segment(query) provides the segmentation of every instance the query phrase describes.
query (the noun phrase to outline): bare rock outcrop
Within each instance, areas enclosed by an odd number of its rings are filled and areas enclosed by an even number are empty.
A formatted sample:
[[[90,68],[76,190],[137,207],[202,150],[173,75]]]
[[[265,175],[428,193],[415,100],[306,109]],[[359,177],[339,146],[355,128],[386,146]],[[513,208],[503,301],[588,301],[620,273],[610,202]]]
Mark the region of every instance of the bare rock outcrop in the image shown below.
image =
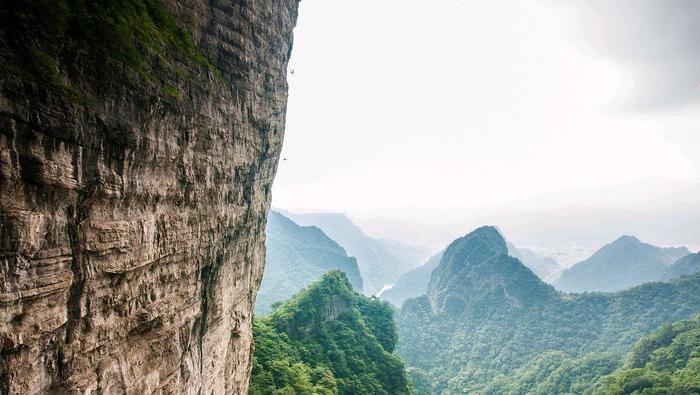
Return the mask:
[[[156,0],[95,3],[107,13],[124,3],[135,9],[136,22],[112,17],[117,35],[127,26],[123,47],[107,48],[102,58],[86,53],[104,41],[104,27],[89,25],[77,33],[74,20],[58,25],[56,32],[67,36],[52,41],[50,24],[64,9],[3,12],[0,44],[4,45],[0,67],[0,393],[133,393],[246,394],[252,346],[251,318],[264,263],[264,228],[284,130],[287,93],[286,74],[298,4],[296,0],[185,0],[160,2]],[[69,10],[65,18],[91,17],[89,9]],[[36,67],[20,45],[25,45],[41,59]],[[128,42],[136,33],[152,40],[137,41],[132,52]],[[46,67],[49,76],[38,76],[38,66]],[[81,50],[81,39],[93,46]]]

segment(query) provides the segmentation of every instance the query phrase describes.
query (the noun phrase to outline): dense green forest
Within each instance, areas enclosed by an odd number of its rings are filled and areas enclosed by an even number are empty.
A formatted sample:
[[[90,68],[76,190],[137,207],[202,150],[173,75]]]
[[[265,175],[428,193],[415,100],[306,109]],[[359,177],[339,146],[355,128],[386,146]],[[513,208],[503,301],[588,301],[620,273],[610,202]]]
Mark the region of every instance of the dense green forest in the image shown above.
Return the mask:
[[[256,345],[250,389],[251,394],[444,394],[467,393],[490,394],[696,394],[700,375],[700,318],[683,321],[700,311],[700,272],[668,283],[651,283],[615,293],[562,294],[544,282],[518,259],[511,256],[506,242],[495,227],[483,227],[452,243],[443,253],[427,286],[427,295],[407,300],[394,321],[394,312],[389,303],[355,293],[346,275],[340,271],[331,271],[287,301],[276,305],[270,315],[255,320],[254,329]],[[330,239],[320,244],[316,228],[300,228],[294,224],[299,240],[286,246],[312,257],[338,252]],[[281,216],[279,227],[290,226]],[[394,348],[408,367],[394,353]]]
[[[500,393],[509,388],[532,388],[532,383],[556,386],[556,393],[578,393],[594,384],[599,377],[609,374],[618,368],[623,357],[641,337],[650,333],[666,322],[685,319],[700,310],[700,274],[684,277],[671,283],[651,283],[616,293],[561,294],[545,283],[516,259],[508,256],[505,242],[494,228],[484,227],[452,243],[445,253],[430,282],[427,296],[407,300],[397,315],[399,334],[398,354],[404,359],[415,382],[429,382],[430,390],[416,393]]]
[[[622,367],[609,376],[601,378],[599,386],[607,394],[700,394],[700,316],[696,316],[691,319],[670,324],[666,324],[654,333],[638,342]]]
[[[250,390],[250,394],[357,394],[398,395],[411,393],[410,386],[403,364],[399,358],[393,354],[397,336],[392,309],[388,303],[355,293],[343,272],[331,271],[288,301],[281,304],[267,317],[256,319],[254,326],[255,349]]]
[[[700,394],[700,316],[696,316],[689,320],[665,324],[654,333],[638,341],[631,352],[624,357],[614,353],[589,353],[577,358],[558,351],[545,352],[512,374],[500,377],[485,388],[484,393],[499,394],[606,394],[612,395],[633,394]]]

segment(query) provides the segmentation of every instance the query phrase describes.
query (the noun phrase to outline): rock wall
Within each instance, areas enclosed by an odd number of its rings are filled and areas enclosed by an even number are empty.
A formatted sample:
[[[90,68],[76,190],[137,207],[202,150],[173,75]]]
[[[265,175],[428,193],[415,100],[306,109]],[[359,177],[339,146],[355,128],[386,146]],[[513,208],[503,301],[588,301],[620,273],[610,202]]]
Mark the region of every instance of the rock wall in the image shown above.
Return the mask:
[[[0,77],[0,393],[129,393],[246,394],[251,365],[253,307],[264,264],[264,227],[284,131],[287,91],[286,74],[298,4],[296,0],[173,0],[163,4],[185,30],[212,68],[202,71],[157,74],[169,60],[156,53],[149,84],[100,84],[88,74],[80,78],[58,63],[59,78],[89,98],[80,101],[2,67]]]

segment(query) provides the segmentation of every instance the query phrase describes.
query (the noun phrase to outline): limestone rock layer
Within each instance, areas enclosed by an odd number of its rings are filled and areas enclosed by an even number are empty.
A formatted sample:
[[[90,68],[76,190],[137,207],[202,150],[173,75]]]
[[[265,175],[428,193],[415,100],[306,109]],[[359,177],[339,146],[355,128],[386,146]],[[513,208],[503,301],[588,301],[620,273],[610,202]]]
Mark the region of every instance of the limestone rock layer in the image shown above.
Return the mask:
[[[57,81],[72,86],[71,94],[47,88],[7,66],[0,69],[0,393],[23,394],[52,393],[121,393],[246,394],[251,364],[253,307],[264,264],[264,227],[284,131],[287,91],[286,75],[298,5],[296,0],[181,0],[162,3],[190,38],[207,67],[185,68],[186,61],[152,51],[146,77],[125,84],[99,82],[95,73],[78,74],[61,62],[48,64],[58,73]],[[69,57],[91,56],[65,49]]]

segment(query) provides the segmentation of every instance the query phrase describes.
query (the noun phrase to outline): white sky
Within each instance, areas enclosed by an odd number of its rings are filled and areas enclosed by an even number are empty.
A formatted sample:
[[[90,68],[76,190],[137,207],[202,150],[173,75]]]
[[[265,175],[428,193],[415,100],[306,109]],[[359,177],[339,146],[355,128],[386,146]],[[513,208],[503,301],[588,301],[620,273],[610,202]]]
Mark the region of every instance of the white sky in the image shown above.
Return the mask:
[[[637,79],[630,66],[591,48],[585,41],[576,10],[545,0],[470,1],[466,0],[302,0],[289,76],[290,92],[284,149],[273,191],[273,206],[297,211],[337,211],[362,215],[443,207],[472,208],[485,205],[505,207],[534,196],[569,190],[608,187],[651,178],[663,178],[692,183],[700,181],[700,107],[691,105],[644,111],[620,110],[618,103],[627,101],[646,81]]]

